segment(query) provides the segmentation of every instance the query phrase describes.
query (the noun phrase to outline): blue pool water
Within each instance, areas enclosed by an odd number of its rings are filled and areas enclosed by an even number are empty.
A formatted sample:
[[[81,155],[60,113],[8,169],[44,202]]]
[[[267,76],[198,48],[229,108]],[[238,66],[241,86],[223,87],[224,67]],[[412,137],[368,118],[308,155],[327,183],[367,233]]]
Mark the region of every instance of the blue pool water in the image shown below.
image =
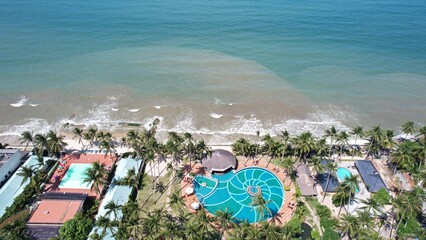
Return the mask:
[[[351,174],[349,170],[345,168],[338,168],[336,173],[338,178],[339,178],[340,181],[344,181],[347,178],[351,176]]]
[[[350,177],[351,176],[351,172],[347,169],[345,168],[338,168],[336,174],[339,179],[341,182],[345,180],[345,179]],[[359,189],[356,189],[357,194],[359,191]]]
[[[199,175],[195,177],[194,186],[195,195],[206,210],[213,214],[217,211],[221,210],[223,211],[227,210],[232,213],[237,222],[246,220],[251,223],[265,220],[275,215],[281,207],[284,201],[284,192],[282,184],[278,178],[271,172],[262,168],[250,167],[241,170],[235,173],[233,171],[223,175],[213,175],[212,178]],[[262,194],[266,201],[271,201],[267,205],[273,215],[269,215],[266,211],[263,218],[260,218],[259,214],[255,206],[251,206],[252,200],[256,194]]]
[[[91,164],[78,164],[72,163],[74,164],[71,164],[64,177],[60,183],[58,188],[64,188],[85,189],[90,189],[92,184],[93,183],[83,183],[83,179],[85,178],[85,171],[91,167]]]

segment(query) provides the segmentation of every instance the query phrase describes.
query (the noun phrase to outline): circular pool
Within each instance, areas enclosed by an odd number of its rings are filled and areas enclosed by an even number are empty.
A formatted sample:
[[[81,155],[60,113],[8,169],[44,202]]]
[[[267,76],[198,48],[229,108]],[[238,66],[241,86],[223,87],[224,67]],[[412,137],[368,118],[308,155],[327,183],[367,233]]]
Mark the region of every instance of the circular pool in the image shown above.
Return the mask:
[[[249,167],[234,173],[232,171],[226,174],[209,177],[198,175],[195,177],[194,186],[195,194],[199,201],[204,207],[208,211],[213,214],[218,210],[231,212],[237,222],[246,220],[251,223],[268,219],[278,213],[284,201],[284,192],[282,183],[273,173],[266,169],[255,167]],[[262,219],[255,206],[252,206],[252,201],[260,194],[268,202],[267,206],[272,214],[272,215],[265,211]]]

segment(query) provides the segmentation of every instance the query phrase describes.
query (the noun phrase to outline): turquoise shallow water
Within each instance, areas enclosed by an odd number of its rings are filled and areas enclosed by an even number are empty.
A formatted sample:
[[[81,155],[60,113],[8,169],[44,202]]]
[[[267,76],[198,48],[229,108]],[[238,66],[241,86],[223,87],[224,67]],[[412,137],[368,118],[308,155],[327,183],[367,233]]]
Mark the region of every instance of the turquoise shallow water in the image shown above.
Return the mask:
[[[153,2],[139,1],[40,1],[28,0],[20,1],[2,0],[0,4],[0,110],[0,133],[15,134],[30,127],[41,130],[56,126],[57,121],[78,123],[109,125],[124,121],[148,123],[155,116],[162,118],[162,129],[220,134],[226,136],[232,133],[253,133],[255,128],[265,132],[275,133],[285,128],[291,131],[312,130],[318,133],[333,124],[342,128],[360,123],[366,125],[381,123],[385,127],[397,129],[401,121],[410,120],[424,124],[426,98],[422,91],[426,86],[426,2],[413,0],[355,1],[214,1],[162,0]]]

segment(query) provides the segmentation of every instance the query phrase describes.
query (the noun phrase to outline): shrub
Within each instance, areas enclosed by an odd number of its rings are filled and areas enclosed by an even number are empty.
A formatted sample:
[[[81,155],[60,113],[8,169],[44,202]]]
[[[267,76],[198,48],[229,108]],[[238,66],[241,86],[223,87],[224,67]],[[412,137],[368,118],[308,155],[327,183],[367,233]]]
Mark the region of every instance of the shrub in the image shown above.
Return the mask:
[[[407,223],[405,225],[404,222],[400,224],[397,234],[399,238],[404,239],[412,237],[419,237],[415,235],[417,234],[415,233],[420,232],[421,228],[421,226],[417,220],[415,218],[411,217],[407,219]]]
[[[321,239],[320,235],[318,231],[312,231],[311,234],[311,238],[316,240],[320,240]]]
[[[331,216],[331,211],[328,207],[321,205],[317,205],[315,209],[317,214],[320,218],[330,218]]]
[[[391,203],[390,202],[390,196],[388,192],[385,188],[383,188],[381,189],[375,193],[372,197],[373,198],[378,202],[383,205]]]
[[[59,236],[61,239],[70,240],[84,240],[88,238],[89,233],[92,228],[93,223],[91,219],[81,213],[77,213],[74,217],[74,218],[67,221],[64,224],[60,229],[59,232]]]

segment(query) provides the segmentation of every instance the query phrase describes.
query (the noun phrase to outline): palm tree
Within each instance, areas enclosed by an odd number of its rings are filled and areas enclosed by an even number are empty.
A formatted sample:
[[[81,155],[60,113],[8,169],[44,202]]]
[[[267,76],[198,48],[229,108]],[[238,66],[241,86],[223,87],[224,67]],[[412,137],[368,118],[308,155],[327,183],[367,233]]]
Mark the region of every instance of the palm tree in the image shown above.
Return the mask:
[[[225,211],[220,210],[216,211],[215,216],[216,219],[220,227],[220,238],[221,240],[225,232],[233,226],[236,225],[232,222],[234,221],[234,216],[233,218],[231,211],[230,213],[226,207]]]
[[[182,210],[182,206],[186,205],[185,204],[184,199],[180,191],[175,191],[177,192],[173,192],[169,197],[169,203],[171,207],[174,211],[178,211],[181,212]]]
[[[190,240],[199,240],[203,239],[203,235],[200,235],[199,229],[201,224],[197,222],[193,221],[190,221],[189,223],[185,225],[184,233],[185,237],[185,239]]]
[[[372,219],[369,211],[357,211],[358,221],[360,228],[361,232],[370,232],[372,229],[373,231],[374,224],[372,221]]]
[[[38,150],[39,151],[38,154],[42,155],[45,148],[46,149],[48,146],[48,141],[47,137],[43,134],[38,134],[34,135],[34,142],[35,146]]]
[[[211,227],[211,223],[213,220],[212,218],[208,217],[205,211],[198,211],[194,219],[194,221],[200,223],[199,230],[201,236],[206,236],[210,234],[212,226]]]
[[[426,162],[426,140],[421,139],[417,142],[417,146],[415,150],[419,164],[419,169],[423,169],[422,168]]]
[[[340,219],[338,226],[338,227],[342,232],[342,236],[347,236],[352,239],[355,238],[360,229],[359,223],[357,217],[353,216],[355,215],[348,214],[344,214]]]
[[[258,220],[263,221],[265,216],[265,213],[267,213],[267,216],[270,217],[272,216],[272,212],[271,211],[267,205],[268,204],[272,202],[272,200],[267,200],[262,196],[264,195],[260,194],[252,198],[252,202],[250,204],[256,211],[258,218],[255,220],[260,221]]]
[[[320,138],[322,139],[317,140],[315,146],[316,155],[322,160],[323,159],[324,159],[327,154],[329,149],[328,148],[325,138]]]
[[[21,182],[21,187],[29,179],[31,184],[33,182],[36,175],[37,171],[34,167],[22,166],[17,174],[19,176],[23,177],[22,181]]]
[[[349,202],[352,196],[351,193],[351,188],[348,184],[342,183],[337,187],[337,191],[335,195],[334,195],[332,199],[334,204],[338,203],[339,207],[338,217],[340,215],[342,207],[343,207],[344,203],[345,203]]]
[[[104,216],[100,216],[96,221],[96,225],[102,228],[102,231],[101,236],[105,236],[106,234],[106,230],[109,229],[111,233],[111,234],[115,234],[113,233],[117,230],[115,230],[118,225],[118,222],[114,220],[110,220],[110,218]]]
[[[78,144],[79,142],[82,146],[82,149],[84,149],[83,137],[83,133],[84,133],[82,129],[77,127],[75,127],[72,131],[73,135],[73,139],[78,139]]]
[[[112,153],[115,152],[115,146],[113,142],[111,141],[109,141],[104,139],[99,142],[99,150],[102,151],[104,150],[105,152],[105,158],[109,153],[112,157]]]
[[[370,156],[371,153],[376,151],[376,150],[381,148],[380,144],[382,141],[383,136],[383,132],[380,126],[375,126],[368,132],[369,138],[369,143],[370,141],[369,147],[367,152],[367,156]],[[372,151],[373,150],[375,151]]]
[[[312,167],[314,171],[316,176],[317,176],[322,173],[324,172],[325,168],[323,164],[322,165],[322,160],[319,158],[313,158],[308,162],[311,167]]]
[[[35,148],[33,133],[29,131],[24,131],[21,135],[20,142],[21,140],[21,144],[25,143],[26,145],[24,151],[28,146],[30,142]]]
[[[246,158],[245,164],[243,165],[246,165],[249,157],[251,144],[249,143],[247,139],[241,138],[232,144],[232,149],[233,153],[239,156],[242,156]]]
[[[173,240],[175,238],[173,237],[178,237],[178,239],[180,239],[184,237],[184,233],[180,224],[172,219],[168,218],[162,225],[163,230],[159,233],[167,239]]]
[[[332,176],[336,177],[336,172],[338,167],[336,163],[331,161],[328,161],[326,166],[325,168],[327,171],[328,176],[327,177],[326,186],[324,190],[324,196],[322,200],[323,202],[326,196],[326,193],[328,188],[330,176]]]
[[[365,134],[363,129],[362,126],[358,126],[354,127],[351,131],[350,134],[355,136],[355,140],[354,145],[357,145],[357,141],[359,137],[360,138],[364,137],[364,133]],[[353,147],[352,159],[354,158],[355,154],[354,150],[355,150]]]
[[[396,172],[397,168],[402,169],[413,169],[415,160],[414,156],[415,154],[414,146],[415,147],[414,143],[413,143],[409,141],[404,141],[398,148],[398,149],[391,154],[391,160],[394,165],[395,165],[394,172]]]
[[[419,134],[415,137],[418,137],[419,138],[420,136],[420,140],[426,141],[426,126],[422,126],[418,131],[419,131]]]
[[[54,156],[59,157],[60,154],[63,150],[66,145],[67,147],[67,143],[65,142],[64,141],[64,136],[58,136],[57,133],[52,130],[50,130],[47,135],[47,140],[49,148],[49,152]]]
[[[262,150],[265,154],[269,155],[270,158],[269,159],[266,167],[268,167],[270,162],[274,159],[279,155],[279,151],[281,147],[282,144],[276,141],[268,134],[262,138],[262,140],[264,143]]]
[[[245,219],[244,221],[239,223],[237,228],[236,226],[229,234],[229,239],[232,240],[236,240],[247,239],[250,234],[250,233],[253,228],[251,224]]]
[[[359,180],[358,175],[354,175],[350,174],[350,176],[345,178],[342,183],[343,184],[349,186],[350,196],[349,202],[355,194],[359,189]]]
[[[275,240],[283,239],[280,227],[275,226],[274,224],[270,224],[266,222],[263,222],[261,225],[261,231],[262,239]]]
[[[299,160],[303,160],[304,163],[306,163],[306,159],[309,153],[315,148],[313,138],[312,133],[308,132],[305,132],[301,134],[294,139],[294,143]],[[303,159],[302,157],[303,155]]]
[[[107,216],[111,218],[110,214],[112,213],[114,214],[114,218],[113,216],[112,219],[117,219],[119,211],[122,207],[121,205],[117,204],[112,200],[111,200],[107,202],[107,203],[104,207],[106,210],[105,216]]]
[[[329,158],[331,159],[332,150],[333,144],[333,137],[334,139],[337,135],[337,131],[335,127],[336,126],[331,126],[331,128],[330,129],[326,129],[325,132],[324,138],[325,137],[329,137],[330,139],[330,143]]]
[[[87,183],[87,185],[92,184],[92,189],[96,192],[99,197],[100,195],[100,186],[104,185],[106,182],[106,174],[105,165],[102,163],[97,162],[93,162],[91,167],[85,171],[85,176],[83,180],[83,183]]]
[[[340,146],[340,155],[343,155],[343,148],[348,145],[349,145],[349,136],[346,131],[342,131],[337,135],[336,140],[337,142]]]
[[[142,219],[142,226],[143,232],[145,236],[146,237],[150,235],[153,237],[157,236],[157,235],[161,230],[162,224],[161,224],[166,212],[163,207],[159,209],[156,209],[151,212],[147,212],[147,216]]]
[[[383,213],[383,205],[373,197],[371,197],[367,199],[360,199],[360,202],[364,204],[365,206],[360,207],[361,210],[365,210],[368,212],[374,211],[373,212],[373,214],[376,216]]]
[[[384,134],[381,143],[381,145],[385,150],[387,156],[389,152],[390,152],[395,145],[395,143],[393,139],[394,137],[394,132],[391,130],[386,130]]]
[[[401,127],[404,134],[406,134],[406,139],[408,136],[408,134],[413,134],[415,131],[414,122],[410,121],[406,121],[408,122],[403,123]]]
[[[138,187],[138,175],[135,170],[136,169],[129,169],[126,176],[125,177],[120,179],[121,180],[115,180],[115,184],[121,186],[130,186],[136,188]]]

